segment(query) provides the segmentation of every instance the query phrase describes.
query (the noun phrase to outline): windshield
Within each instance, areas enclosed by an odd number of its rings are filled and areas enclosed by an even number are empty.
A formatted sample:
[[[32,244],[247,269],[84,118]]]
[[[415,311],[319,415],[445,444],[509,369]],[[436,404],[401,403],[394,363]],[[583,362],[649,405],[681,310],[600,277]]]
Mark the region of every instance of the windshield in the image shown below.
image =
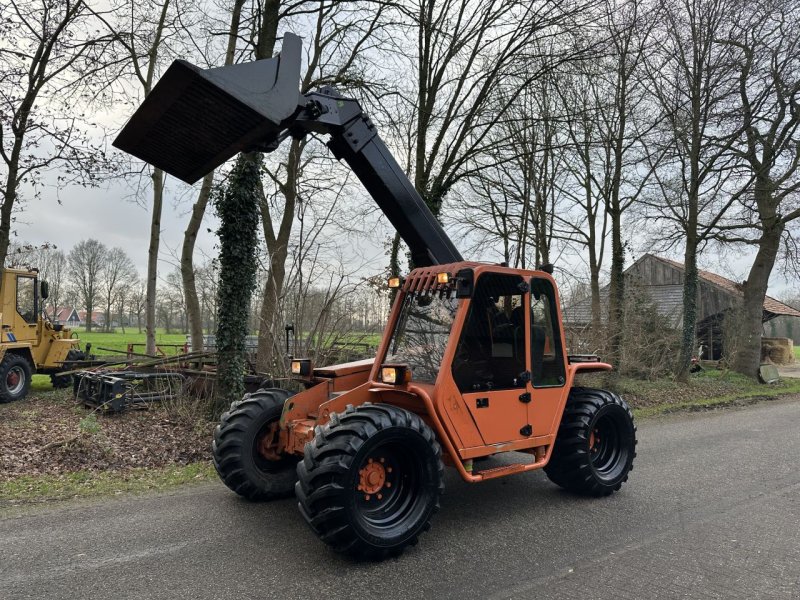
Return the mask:
[[[410,293],[405,297],[400,316],[392,336],[385,360],[386,364],[405,364],[409,366],[415,381],[432,383],[436,380],[459,303],[458,298],[441,296],[437,293],[429,295]]]

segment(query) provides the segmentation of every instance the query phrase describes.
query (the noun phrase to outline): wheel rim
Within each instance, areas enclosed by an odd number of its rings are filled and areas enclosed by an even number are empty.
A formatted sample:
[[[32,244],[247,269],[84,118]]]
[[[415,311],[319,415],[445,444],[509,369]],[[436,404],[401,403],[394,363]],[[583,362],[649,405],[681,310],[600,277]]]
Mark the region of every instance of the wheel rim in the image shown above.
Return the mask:
[[[588,440],[591,463],[597,474],[606,479],[613,479],[619,475],[624,466],[628,456],[628,449],[624,442],[624,436],[617,419],[611,414],[605,414],[598,418],[591,429]]]
[[[422,459],[411,449],[406,440],[387,440],[371,448],[368,454],[361,460],[355,473],[353,485],[356,494],[355,503],[355,517],[363,529],[375,535],[383,537],[404,529],[403,525],[417,520],[421,511],[425,509],[424,487],[421,469]]]
[[[25,373],[21,366],[14,366],[8,371],[6,378],[6,386],[9,393],[14,395],[20,392],[24,388],[25,382]]]

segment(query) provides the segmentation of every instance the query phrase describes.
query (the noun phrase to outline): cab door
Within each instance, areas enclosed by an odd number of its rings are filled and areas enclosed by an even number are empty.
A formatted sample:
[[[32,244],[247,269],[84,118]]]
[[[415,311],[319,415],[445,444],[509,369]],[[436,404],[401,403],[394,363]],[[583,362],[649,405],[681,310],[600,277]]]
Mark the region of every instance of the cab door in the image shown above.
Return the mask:
[[[6,296],[6,301],[11,300],[13,305],[5,309],[9,316],[4,318],[4,339],[10,342],[12,337],[19,342],[35,342],[37,338],[38,308],[37,281],[35,277],[20,275],[16,275],[14,294],[10,298]]]
[[[476,424],[485,445],[499,444],[529,437],[526,428],[528,424],[527,385],[530,374],[527,366],[530,347],[529,302],[528,285],[521,276],[496,273],[484,273],[478,278],[453,361],[452,370],[453,379],[462,395],[462,400]]]
[[[555,288],[550,280],[542,277],[535,277],[530,280],[531,377],[529,388],[532,400],[529,406],[529,417],[534,435],[547,435],[557,432],[560,404],[563,397],[566,378],[566,361],[558,311],[558,300]]]

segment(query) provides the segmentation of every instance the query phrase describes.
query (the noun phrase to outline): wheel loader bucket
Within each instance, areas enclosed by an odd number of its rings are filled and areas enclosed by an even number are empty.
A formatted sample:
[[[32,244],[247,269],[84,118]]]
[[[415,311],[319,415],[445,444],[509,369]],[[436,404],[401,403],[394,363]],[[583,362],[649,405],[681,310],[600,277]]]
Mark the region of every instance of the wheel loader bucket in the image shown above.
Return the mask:
[[[116,138],[113,145],[188,183],[193,183],[239,152],[273,140],[286,128],[286,122],[298,111],[301,56],[301,41],[299,37],[288,33],[284,37],[281,54],[275,58],[210,69],[201,69],[183,60],[174,61]]]

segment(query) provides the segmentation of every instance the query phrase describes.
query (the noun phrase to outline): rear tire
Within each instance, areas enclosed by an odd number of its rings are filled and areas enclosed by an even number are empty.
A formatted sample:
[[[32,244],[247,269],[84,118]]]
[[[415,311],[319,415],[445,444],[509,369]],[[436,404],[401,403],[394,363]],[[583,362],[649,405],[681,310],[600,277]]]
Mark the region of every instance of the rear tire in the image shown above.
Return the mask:
[[[6,353],[0,365],[0,403],[7,403],[25,398],[30,388],[32,373],[32,368],[28,360],[18,354],[10,353]]]
[[[242,400],[232,403],[230,410],[222,415],[220,424],[216,427],[212,444],[213,464],[218,474],[227,487],[239,495],[251,501],[262,501],[291,496],[294,489],[298,457],[276,454],[272,457],[265,456],[263,446],[277,446],[277,428],[286,399],[293,395],[289,390],[275,389],[261,389],[254,393],[245,395]]]
[[[63,375],[51,374],[50,377],[53,388],[58,389],[66,388],[71,386],[73,382],[73,375]],[[84,360],[86,355],[81,351],[76,349],[72,349],[68,351],[65,362]],[[72,370],[71,365],[68,369],[63,369],[63,364],[62,367],[63,370]]]
[[[441,449],[433,431],[415,414],[391,405],[368,403],[357,407],[348,407],[344,413],[334,414],[326,425],[319,428],[313,441],[305,445],[304,459],[297,465],[298,479],[296,490],[299,509],[309,526],[322,540],[336,551],[358,558],[380,559],[401,554],[407,546],[416,544],[419,535],[430,528],[430,519],[439,507],[439,499],[444,488]]]
[[[626,402],[615,394],[604,390],[588,388],[573,388],[570,392],[549,463],[545,466],[544,471],[552,482],[569,491],[583,495],[606,496],[618,490],[627,479],[635,458],[636,430],[631,411]]]

